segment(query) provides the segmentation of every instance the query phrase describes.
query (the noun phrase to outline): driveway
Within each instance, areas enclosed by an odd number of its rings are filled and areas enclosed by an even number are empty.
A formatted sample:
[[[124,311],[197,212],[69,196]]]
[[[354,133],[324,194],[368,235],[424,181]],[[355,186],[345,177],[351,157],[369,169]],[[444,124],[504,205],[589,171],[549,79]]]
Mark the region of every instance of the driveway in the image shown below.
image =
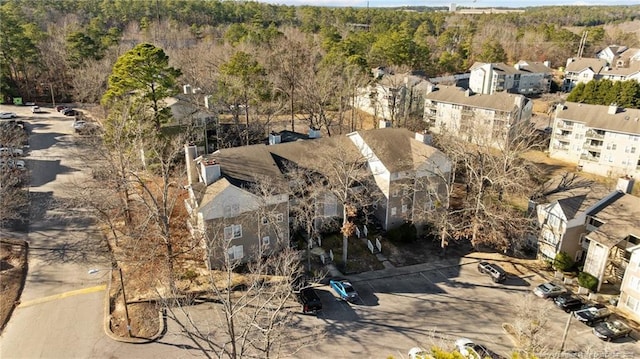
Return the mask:
[[[564,330],[569,314],[555,307],[552,302],[532,296],[531,292],[534,287],[546,280],[538,274],[511,266],[510,275],[504,284],[493,283],[489,277],[481,274],[477,270],[478,259],[472,254],[460,260],[427,264],[370,272],[348,277],[361,296],[361,301],[356,304],[348,304],[338,299],[328,286],[317,288],[324,305],[323,311],[317,318],[304,316],[305,326],[323,325],[327,331],[327,338],[315,347],[303,349],[296,357],[369,358],[406,358],[408,350],[416,345],[427,349],[434,345],[452,351],[456,339],[464,337],[485,345],[491,350],[508,357],[514,346],[510,338],[502,329],[502,323],[514,323],[518,311],[523,311],[524,303],[528,303],[528,307],[546,314],[549,324],[542,336],[549,345],[546,350],[549,355],[559,352]],[[578,351],[588,358],[612,357],[633,359],[640,357],[640,350],[633,339],[625,339],[612,343],[602,342],[591,333],[590,328],[572,319],[564,348],[565,354],[576,358]]]
[[[46,113],[32,114],[29,107],[3,106],[2,111],[16,112],[25,123],[30,133],[30,145],[26,152],[25,161],[32,177],[30,188],[31,205],[27,229],[21,236],[29,242],[28,262],[29,268],[20,304],[15,310],[1,338],[0,356],[4,358],[21,357],[91,357],[96,340],[104,336],[101,325],[104,311],[105,276],[87,274],[88,268],[104,268],[109,267],[108,250],[102,237],[87,213],[71,205],[69,199],[73,192],[73,183],[84,178],[86,165],[78,158],[72,125],[73,118],[63,116],[52,109],[45,109]],[[88,345],[83,339],[92,337],[92,344]]]

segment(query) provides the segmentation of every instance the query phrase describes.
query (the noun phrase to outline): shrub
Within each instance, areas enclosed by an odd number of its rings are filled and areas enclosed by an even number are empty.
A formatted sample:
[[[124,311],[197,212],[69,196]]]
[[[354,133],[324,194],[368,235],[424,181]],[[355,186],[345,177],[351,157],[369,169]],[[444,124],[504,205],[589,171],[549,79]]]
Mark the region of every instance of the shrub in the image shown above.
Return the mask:
[[[593,292],[595,292],[597,288],[598,284],[598,279],[594,276],[589,273],[585,272],[580,272],[578,276],[578,282],[580,286],[588,289]]]
[[[397,243],[407,242],[411,242],[416,240],[417,236],[417,230],[414,224],[409,222],[406,222],[401,225],[388,231],[387,235],[390,241]]]
[[[557,253],[553,262],[553,266],[558,270],[563,271],[569,271],[575,264],[574,260],[565,252],[561,252]]]

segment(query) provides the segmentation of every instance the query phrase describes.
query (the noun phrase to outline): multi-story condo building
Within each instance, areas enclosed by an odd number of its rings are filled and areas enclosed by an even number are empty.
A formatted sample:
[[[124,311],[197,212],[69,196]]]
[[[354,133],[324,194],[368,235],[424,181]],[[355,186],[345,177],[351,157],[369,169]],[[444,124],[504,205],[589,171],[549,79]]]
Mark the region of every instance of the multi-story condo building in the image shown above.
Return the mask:
[[[485,63],[477,62],[471,67],[470,72],[469,87],[473,92],[483,94],[491,94],[504,91],[512,93],[527,94],[532,94],[549,93],[551,84],[553,72],[548,61],[542,62],[534,62],[521,60],[512,67],[503,63]]]
[[[630,175],[636,177],[640,176],[640,109],[621,109],[615,105],[607,106],[566,102],[556,107],[554,123],[549,148],[549,156],[576,164],[579,170],[603,176],[613,176]]]
[[[211,154],[197,155],[196,146],[185,145],[189,197],[185,202],[189,215],[188,225],[192,233],[207,250],[207,265],[214,269],[224,259],[243,260],[258,255],[266,255],[287,245],[290,237],[289,225],[297,199],[290,189],[291,181],[300,182],[300,176],[290,177],[291,172],[302,168],[319,181],[313,185],[322,186],[321,178],[329,178],[341,161],[351,159],[366,167],[367,175],[372,179],[370,191],[381,194],[374,198],[375,202],[368,205],[384,229],[390,229],[410,220],[420,229],[448,199],[447,183],[450,177],[451,162],[442,152],[427,144],[428,136],[399,128],[382,128],[373,130],[352,132],[346,135],[321,138],[311,132],[308,140],[285,142],[275,134],[269,137],[269,145],[262,144],[221,149]],[[329,188],[314,196],[314,223],[328,218],[342,218],[344,206]],[[322,157],[337,151],[346,158]],[[347,190],[359,191],[358,187]]]
[[[640,81],[640,49],[615,46],[610,46],[596,54],[596,58],[568,58],[564,74],[564,78],[562,87],[563,91],[571,91],[578,83],[586,83],[592,80],[608,79],[614,81],[622,81],[633,80]]]
[[[448,133],[471,142],[497,147],[503,146],[514,124],[531,119],[532,111],[532,102],[522,95],[499,92],[490,95],[473,93],[472,91],[451,86],[432,87],[426,96],[424,118],[433,133]]]

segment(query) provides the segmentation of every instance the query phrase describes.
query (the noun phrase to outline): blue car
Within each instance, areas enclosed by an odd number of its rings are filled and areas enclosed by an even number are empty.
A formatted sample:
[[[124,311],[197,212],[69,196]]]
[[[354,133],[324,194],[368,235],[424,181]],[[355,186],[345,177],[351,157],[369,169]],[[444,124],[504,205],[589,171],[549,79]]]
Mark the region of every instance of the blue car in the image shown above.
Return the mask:
[[[357,293],[350,282],[346,280],[330,280],[329,284],[333,290],[337,293],[340,298],[346,301],[351,302],[355,302],[358,297]]]

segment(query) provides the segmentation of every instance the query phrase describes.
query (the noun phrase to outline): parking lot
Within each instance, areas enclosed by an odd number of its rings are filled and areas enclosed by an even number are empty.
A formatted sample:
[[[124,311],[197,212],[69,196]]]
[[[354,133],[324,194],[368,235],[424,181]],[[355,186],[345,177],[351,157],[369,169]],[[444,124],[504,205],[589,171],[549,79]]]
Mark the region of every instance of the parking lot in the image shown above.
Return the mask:
[[[356,304],[348,304],[338,299],[328,286],[318,287],[318,292],[323,302],[323,311],[316,317],[306,316],[303,322],[308,326],[326,325],[327,337],[318,345],[303,350],[295,357],[315,357],[406,358],[408,349],[415,346],[428,347],[436,345],[449,350],[453,349],[455,340],[462,337],[471,339],[508,358],[515,345],[502,328],[503,323],[514,323],[518,307],[522,308],[526,296],[531,296],[532,288],[546,280],[537,273],[511,273],[504,284],[493,283],[489,277],[481,274],[477,270],[478,259],[471,256],[462,259],[458,265],[439,267],[436,263],[366,273],[349,277],[362,299]],[[592,334],[590,328],[572,318],[562,357],[587,358],[638,358],[640,354],[635,341],[630,337],[611,343],[601,341]],[[548,314],[548,330],[541,334],[547,346],[544,357],[556,357],[559,352],[564,330],[569,314],[553,306],[553,302],[534,297],[529,300],[531,310],[538,310]]]

